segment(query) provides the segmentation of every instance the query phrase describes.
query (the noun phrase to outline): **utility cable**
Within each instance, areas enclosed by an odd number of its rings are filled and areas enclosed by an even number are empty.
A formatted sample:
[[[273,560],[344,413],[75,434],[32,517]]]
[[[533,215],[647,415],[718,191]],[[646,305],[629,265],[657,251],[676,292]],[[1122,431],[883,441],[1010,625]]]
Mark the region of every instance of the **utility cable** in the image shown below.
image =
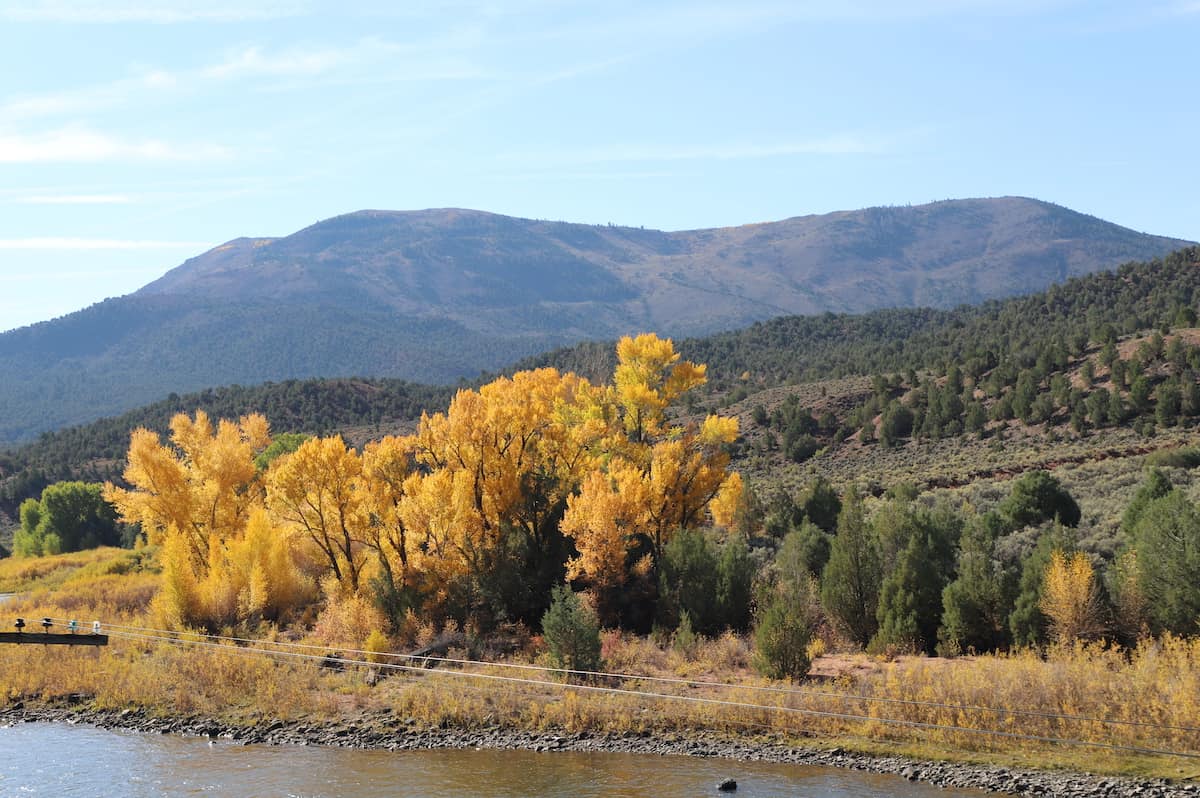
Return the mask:
[[[765,711],[849,721],[872,722],[895,726],[997,737],[1049,744],[1069,745],[1144,754],[1200,759],[1200,754],[1145,747],[1021,733],[901,719],[739,701],[589,685],[568,684],[521,677],[448,670],[429,670],[420,666],[391,663],[377,663],[343,657],[228,645],[218,642],[124,632],[109,632],[115,637],[137,641],[215,648],[225,651],[344,665],[355,665],[407,672],[417,672],[444,677],[471,678],[503,683],[528,685],[586,692],[678,701],[702,705]]]
[[[421,662],[502,668],[594,678],[612,678],[627,681],[641,681],[697,687],[710,687],[776,694],[828,698],[837,700],[912,706],[971,712],[982,712],[1004,715],[1125,726],[1194,733],[1200,733],[1200,727],[1166,724],[1135,720],[1100,718],[1082,715],[1044,711],[874,696],[867,696],[805,688],[753,685],[735,685],[722,682],[600,671],[590,671],[515,663],[502,663],[468,659],[348,649],[340,649],[344,654],[369,655]],[[102,628],[165,635],[184,635],[254,645],[271,645],[297,649],[328,651],[333,647],[319,645],[184,632],[102,623]],[[56,622],[66,622],[62,619],[51,618]]]

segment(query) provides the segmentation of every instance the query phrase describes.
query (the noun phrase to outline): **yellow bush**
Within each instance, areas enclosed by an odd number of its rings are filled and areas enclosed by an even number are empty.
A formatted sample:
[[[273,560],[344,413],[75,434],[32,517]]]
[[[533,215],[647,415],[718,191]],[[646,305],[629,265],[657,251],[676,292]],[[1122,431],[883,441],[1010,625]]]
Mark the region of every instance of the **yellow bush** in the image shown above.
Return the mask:
[[[342,595],[336,593],[328,598],[326,606],[319,615],[312,636],[325,645],[363,649],[369,637],[386,626],[387,620],[383,613],[368,599],[357,593]]]
[[[391,644],[387,636],[381,631],[377,629],[371,632],[367,637],[364,644],[364,649],[368,652],[366,659],[373,663],[388,662],[392,661],[390,657],[380,656],[391,652]]]

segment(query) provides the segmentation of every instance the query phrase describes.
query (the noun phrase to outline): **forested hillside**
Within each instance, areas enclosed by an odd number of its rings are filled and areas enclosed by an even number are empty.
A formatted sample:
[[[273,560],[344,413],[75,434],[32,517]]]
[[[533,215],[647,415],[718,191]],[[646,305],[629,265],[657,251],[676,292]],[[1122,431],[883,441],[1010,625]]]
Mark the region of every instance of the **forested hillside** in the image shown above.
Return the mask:
[[[1162,259],[1075,279],[1040,294],[951,311],[887,310],[866,314],[784,318],[732,333],[680,341],[679,350],[692,361],[708,363],[709,385],[688,395],[690,410],[733,406],[743,420],[742,468],[796,485],[805,469],[819,466],[841,482],[855,473],[880,481],[958,478],[979,471],[978,479],[1016,463],[1024,467],[1080,455],[1081,439],[1093,440],[1087,451],[1101,450],[1112,436],[1122,450],[1144,450],[1149,433],[1185,429],[1196,414],[1197,334],[1193,331],[1200,292],[1200,248],[1188,248]],[[455,390],[382,380],[330,380],[224,388],[170,399],[117,418],[46,434],[38,442],[0,455],[2,508],[12,520],[16,505],[53,481],[72,478],[99,479],[116,477],[131,428],[142,425],[165,434],[171,414],[203,409],[214,417],[235,417],[251,412],[266,412],[276,432],[320,433],[357,427],[361,440],[411,425],[423,410],[443,409]],[[518,364],[517,369],[548,365],[594,378],[613,373],[613,345],[592,343],[550,353]],[[941,441],[956,441],[952,455],[938,449]],[[1006,449],[995,445],[1008,436]]]
[[[223,384],[362,375],[444,383],[502,368],[516,359],[577,341],[613,338],[650,329],[673,337],[708,334],[787,314],[859,313],[885,307],[928,306],[944,308],[1042,289],[1054,282],[1169,252],[1188,243],[1140,233],[1048,203],[1012,197],[948,201],[913,207],[875,208],[735,227],[673,232],[523,219],[456,209],[409,212],[365,211],[329,219],[281,239],[236,239],[186,262],[133,295],[111,299],[62,318],[0,334],[0,425],[0,442],[26,441],[38,433],[124,411],[165,396]],[[900,314],[898,332],[912,331],[922,318]],[[841,332],[818,318],[812,331]]]
[[[958,362],[964,368],[972,361],[997,363],[1002,357],[1031,365],[1044,345],[1054,341],[1078,353],[1087,343],[1167,324],[1189,326],[1200,296],[1200,248],[1190,247],[1149,262],[1129,263],[1114,271],[1075,278],[1033,295],[946,310],[921,308],[884,310],[863,314],[825,314],[817,316],[791,316],[758,323],[741,330],[680,341],[680,350],[688,357],[708,364],[711,388],[749,391],[784,384],[915,369]],[[587,374],[611,369],[610,343],[588,343],[532,357],[518,364],[517,369],[546,364]]]
[[[214,418],[235,418],[254,412],[264,413],[273,421],[275,432],[302,432],[313,435],[362,428],[362,437],[379,436],[382,431],[413,425],[423,412],[444,409],[456,389],[452,387],[424,386],[397,380],[338,379],[269,383],[255,387],[229,386],[181,396],[173,394],[166,399],[122,415],[41,435],[36,443],[0,454],[0,513],[15,520],[15,510],[23,499],[37,496],[46,485],[72,477],[92,481],[119,480],[132,429],[144,427],[166,435],[171,417],[178,413],[193,414],[200,409]]]

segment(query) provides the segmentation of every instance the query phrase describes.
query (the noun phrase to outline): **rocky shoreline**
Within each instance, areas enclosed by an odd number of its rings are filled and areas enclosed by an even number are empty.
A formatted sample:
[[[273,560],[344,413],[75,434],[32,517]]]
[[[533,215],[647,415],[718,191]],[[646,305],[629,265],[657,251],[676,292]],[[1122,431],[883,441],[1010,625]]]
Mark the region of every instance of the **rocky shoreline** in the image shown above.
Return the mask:
[[[106,710],[91,707],[86,697],[78,696],[63,702],[39,703],[16,702],[0,709],[0,725],[34,722],[86,724],[100,728],[145,733],[176,734],[267,745],[321,745],[348,748],[399,750],[451,748],[508,749],[676,755],[834,767],[881,774],[890,774],[938,786],[1026,796],[1177,798],[1200,798],[1200,784],[1112,777],[914,760],[902,757],[877,756],[836,749],[797,748],[769,740],[728,738],[709,733],[653,735],[649,733],[547,733],[498,727],[462,728],[427,726],[382,709],[331,722],[264,720],[236,724],[200,717],[160,716],[143,709]]]

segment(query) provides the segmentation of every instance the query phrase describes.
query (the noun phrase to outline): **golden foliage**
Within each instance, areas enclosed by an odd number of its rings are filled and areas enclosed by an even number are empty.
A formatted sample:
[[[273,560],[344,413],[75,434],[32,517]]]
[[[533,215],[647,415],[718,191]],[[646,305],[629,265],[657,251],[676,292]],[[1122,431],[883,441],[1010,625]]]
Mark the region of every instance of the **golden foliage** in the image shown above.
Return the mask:
[[[382,568],[395,584],[403,584],[407,578],[410,545],[407,528],[400,513],[400,506],[405,494],[405,485],[412,472],[413,438],[388,436],[379,441],[368,443],[362,453],[362,476],[365,486],[370,517],[365,544],[375,550]]]
[[[612,430],[603,442],[604,456],[594,460],[594,473],[584,480],[578,494],[570,499],[560,528],[573,539],[580,555],[567,564],[571,578],[585,578],[602,592],[624,583],[626,553],[640,538],[649,541],[653,558],[636,566],[643,570],[652,566],[675,531],[703,524],[710,509],[716,523],[730,524],[742,497],[741,477],[728,472],[729,457],[726,447],[738,436],[738,420],[710,414],[700,426],[677,427],[667,423],[664,409],[684,392],[704,383],[704,367],[680,361],[671,341],[651,335],[622,339],[618,346],[619,363],[614,378],[615,406],[622,418],[623,439],[614,438]]]
[[[636,337],[623,337],[617,345],[618,365],[614,374],[614,385],[623,417],[625,430],[634,442],[640,443],[662,434],[662,428],[666,408],[685,392],[706,382],[705,366],[681,361],[670,339],[661,339],[653,334],[643,334]]]
[[[626,553],[633,543],[633,536],[642,525],[645,512],[644,484],[639,470],[613,467],[607,475],[597,469],[585,479],[580,493],[571,497],[561,527],[563,533],[574,538],[580,553],[567,563],[567,575],[571,580],[587,576],[595,588],[602,591],[614,589],[622,585],[628,576],[625,567]]]
[[[515,532],[533,557],[558,550],[560,533],[573,537],[580,556],[568,564],[571,574],[604,589],[620,586],[632,574],[646,575],[673,532],[707,522],[730,523],[741,503],[742,479],[728,472],[728,445],[738,437],[737,420],[714,415],[688,427],[670,425],[666,409],[684,393],[705,382],[704,367],[681,361],[671,341],[649,334],[621,340],[613,386],[596,386],[575,375],[542,368],[499,378],[476,391],[460,390],[444,413],[423,416],[415,436],[385,438],[356,453],[340,437],[314,438],[274,460],[264,476],[256,470],[253,457],[269,443],[267,423],[260,415],[213,424],[204,413],[173,418],[170,446],[145,429],[132,433],[126,477],[132,489],[105,488],[126,521],[142,523],[152,541],[163,544],[163,588],[156,607],[165,624],[218,626],[272,619],[312,597],[316,571],[332,574],[330,601],[340,601],[365,590],[367,576],[378,577],[388,589],[430,596],[436,602],[464,577],[478,577]],[[648,539],[654,554],[628,565],[629,549]]]
[[[326,606],[319,615],[312,635],[322,643],[332,646],[343,646],[355,649],[364,649],[368,640],[386,626],[388,620],[369,598],[357,593],[343,593],[327,590],[329,596]]]
[[[293,453],[277,458],[267,474],[267,503],[277,519],[317,549],[339,581],[344,581],[350,590],[357,590],[366,557],[366,543],[371,522],[368,503],[369,495],[362,485],[362,461],[354,451],[348,450],[340,435],[327,438],[313,438],[306,441]]]
[[[157,435],[141,427],[132,433],[125,479],[134,488],[129,490],[105,484],[105,498],[114,505],[126,523],[140,523],[152,543],[161,541],[171,527],[184,538],[196,576],[201,576],[211,537],[220,541],[240,531],[252,507],[261,503],[262,493],[253,459],[269,442],[266,418],[256,414],[241,418],[237,423],[221,420],[215,429],[204,411],[197,411],[194,419],[180,413],[171,420],[171,447],[163,445]]]
[[[1092,566],[1086,555],[1080,552],[1067,556],[1057,549],[1052,554],[1044,576],[1040,608],[1048,618],[1052,635],[1059,644],[1069,644],[1078,639],[1094,636],[1103,631],[1102,618],[1102,602]]]

